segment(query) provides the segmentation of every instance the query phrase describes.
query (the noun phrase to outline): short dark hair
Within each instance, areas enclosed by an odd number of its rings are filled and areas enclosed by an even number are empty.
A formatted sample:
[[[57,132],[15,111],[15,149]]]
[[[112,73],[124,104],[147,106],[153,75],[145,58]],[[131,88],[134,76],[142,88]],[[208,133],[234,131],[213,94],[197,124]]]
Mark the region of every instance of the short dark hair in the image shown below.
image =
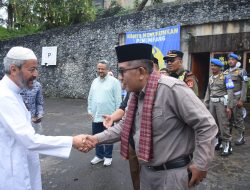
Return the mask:
[[[100,60],[97,62],[97,66],[99,63],[106,65],[106,68],[109,69],[109,62],[106,60]]]

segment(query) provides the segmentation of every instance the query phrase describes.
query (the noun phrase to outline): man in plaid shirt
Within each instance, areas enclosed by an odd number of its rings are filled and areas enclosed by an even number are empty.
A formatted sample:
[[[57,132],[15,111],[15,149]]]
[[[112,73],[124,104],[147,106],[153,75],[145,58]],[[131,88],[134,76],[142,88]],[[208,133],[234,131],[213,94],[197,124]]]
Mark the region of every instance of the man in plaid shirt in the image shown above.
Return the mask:
[[[37,133],[41,134],[42,132],[42,128],[41,121],[44,113],[44,109],[43,108],[44,102],[42,92],[42,88],[40,83],[36,80],[34,80],[32,84],[29,84],[30,89],[23,89],[20,94],[22,95],[23,99],[24,102],[28,110],[30,111],[31,115],[32,125],[36,132]]]

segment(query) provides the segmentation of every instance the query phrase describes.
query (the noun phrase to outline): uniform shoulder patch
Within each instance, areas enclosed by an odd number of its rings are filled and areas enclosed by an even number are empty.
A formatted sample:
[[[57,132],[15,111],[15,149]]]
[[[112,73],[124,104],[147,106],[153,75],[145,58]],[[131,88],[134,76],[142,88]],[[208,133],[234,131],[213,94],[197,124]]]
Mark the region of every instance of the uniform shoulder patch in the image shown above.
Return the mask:
[[[190,80],[186,81],[187,86],[191,88],[195,87],[194,86],[194,81],[193,80]]]
[[[235,75],[239,75],[241,70],[240,69],[236,69],[233,73]]]
[[[224,74],[222,72],[219,76],[220,81],[221,80],[224,80],[225,78]]]

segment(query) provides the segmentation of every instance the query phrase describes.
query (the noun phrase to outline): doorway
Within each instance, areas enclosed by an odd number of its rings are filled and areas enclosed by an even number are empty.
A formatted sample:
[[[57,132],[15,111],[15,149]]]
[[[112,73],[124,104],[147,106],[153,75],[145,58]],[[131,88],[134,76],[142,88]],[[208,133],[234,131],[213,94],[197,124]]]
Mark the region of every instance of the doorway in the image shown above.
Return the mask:
[[[209,75],[209,69],[210,53],[208,52],[204,52],[206,53],[192,53],[191,56],[191,69],[195,76],[197,77],[198,81],[199,94],[199,98],[204,99],[208,83]]]

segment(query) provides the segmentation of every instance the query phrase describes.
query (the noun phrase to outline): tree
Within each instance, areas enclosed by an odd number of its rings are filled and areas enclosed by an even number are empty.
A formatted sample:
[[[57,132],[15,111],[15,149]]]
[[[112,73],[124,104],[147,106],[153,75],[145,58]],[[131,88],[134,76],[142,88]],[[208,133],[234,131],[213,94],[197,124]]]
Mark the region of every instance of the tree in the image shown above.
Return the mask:
[[[95,10],[92,4],[92,0],[32,0],[11,0],[4,2],[6,3],[1,2],[0,6],[4,7],[5,6],[7,10],[8,18],[7,25],[8,23],[8,28],[20,28],[33,26],[40,27],[47,29],[59,26],[63,26],[83,22],[91,21],[95,19]]]
[[[6,10],[7,18],[9,19],[5,20],[4,19],[2,16],[4,15],[1,15],[0,21],[2,25],[7,24],[8,28],[12,28],[14,26],[13,22],[14,24],[13,20],[14,16],[14,7],[12,3],[10,2],[9,4],[9,1],[3,0],[1,0],[0,3],[0,7],[2,10]]]
[[[136,11],[142,11],[145,7],[148,1],[149,0],[142,0],[139,4],[138,0],[136,2]],[[152,3],[153,5],[158,3],[162,3],[164,1],[162,0],[152,0]]]
[[[46,29],[55,27],[59,26],[63,26],[83,22],[91,21],[95,19],[95,10],[93,6],[92,5],[92,0],[52,0],[54,1],[48,0],[37,0],[35,4],[34,3],[33,11],[38,19],[39,21]]]

